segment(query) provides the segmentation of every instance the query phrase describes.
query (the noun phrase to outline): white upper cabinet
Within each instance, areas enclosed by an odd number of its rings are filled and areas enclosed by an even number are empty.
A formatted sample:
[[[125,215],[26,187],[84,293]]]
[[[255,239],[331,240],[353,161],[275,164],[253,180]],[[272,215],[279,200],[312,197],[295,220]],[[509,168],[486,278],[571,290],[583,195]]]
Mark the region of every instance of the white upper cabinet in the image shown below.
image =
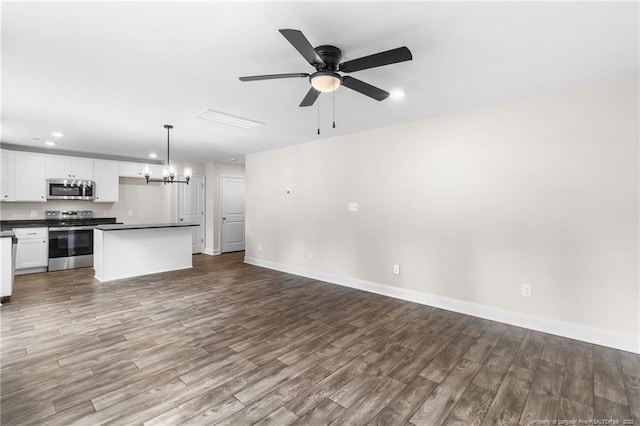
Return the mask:
[[[45,156],[40,154],[20,153],[15,153],[15,172],[14,176],[15,192],[15,201],[31,201],[46,202],[46,196]]]
[[[119,199],[119,169],[120,165],[118,162],[102,160],[95,160],[93,165],[94,167],[93,173],[95,184],[95,197],[94,202],[117,202]]]
[[[86,180],[93,180],[93,160],[84,158],[73,157],[47,156],[46,159],[46,174],[47,178],[55,179],[58,178],[70,178]]]
[[[145,173],[145,167],[147,167],[151,173],[151,178],[161,178],[163,166],[154,164],[134,163],[120,163],[120,176],[127,177],[144,177]]]
[[[15,201],[15,154],[11,152],[2,150],[0,153],[0,201]]]
[[[33,202],[47,202],[47,179],[64,179],[91,180],[95,181],[95,202],[119,202],[119,177],[133,177],[144,178],[146,167],[150,172],[152,178],[161,178],[164,165],[116,161],[14,151],[2,149],[0,153],[0,201]]]

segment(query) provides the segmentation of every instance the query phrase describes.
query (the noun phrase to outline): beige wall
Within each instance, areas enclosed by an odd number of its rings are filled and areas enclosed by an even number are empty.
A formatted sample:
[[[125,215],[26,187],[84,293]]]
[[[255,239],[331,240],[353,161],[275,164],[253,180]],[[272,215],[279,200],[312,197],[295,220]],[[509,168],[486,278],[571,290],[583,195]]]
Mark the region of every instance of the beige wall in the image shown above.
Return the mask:
[[[247,258],[295,269],[352,278],[556,320],[637,336],[639,331],[639,182],[638,77],[559,92],[291,147],[248,155],[246,163],[247,191]],[[522,283],[532,284],[533,297],[521,297]],[[359,202],[359,212],[347,212],[348,202]],[[392,275],[392,264],[400,264],[402,275]]]
[[[205,251],[209,254],[218,254],[220,251],[220,234],[221,218],[220,213],[221,209],[220,200],[220,176],[224,176],[245,177],[245,169],[243,165],[235,165],[216,162],[211,162],[206,164],[207,187],[206,192],[206,242]]]
[[[138,178],[121,178],[119,180],[119,201],[115,203],[96,203],[89,201],[70,201],[54,200],[43,203],[10,202],[0,203],[0,215],[3,220],[34,219],[30,216],[32,211],[36,211],[36,219],[44,219],[46,210],[93,210],[95,217],[115,217],[121,222],[128,224],[159,223],[173,222],[177,220],[177,184],[171,185],[164,185],[160,183],[146,183],[144,179]],[[186,166],[191,167],[194,175],[205,175],[205,163],[194,163],[176,162],[176,167],[180,172]]]

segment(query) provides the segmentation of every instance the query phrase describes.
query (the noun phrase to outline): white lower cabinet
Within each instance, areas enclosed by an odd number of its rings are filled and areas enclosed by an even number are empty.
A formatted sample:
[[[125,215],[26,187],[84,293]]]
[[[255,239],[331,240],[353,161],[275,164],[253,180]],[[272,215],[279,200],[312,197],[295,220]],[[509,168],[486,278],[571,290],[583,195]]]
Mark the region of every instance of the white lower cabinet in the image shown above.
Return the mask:
[[[13,280],[13,272],[12,267],[13,257],[12,248],[13,250],[12,242],[12,238],[8,237],[0,238],[0,299],[12,296]]]
[[[21,273],[29,272],[33,269],[46,270],[48,263],[48,228],[14,228],[13,230],[18,240],[16,255],[16,273]]]

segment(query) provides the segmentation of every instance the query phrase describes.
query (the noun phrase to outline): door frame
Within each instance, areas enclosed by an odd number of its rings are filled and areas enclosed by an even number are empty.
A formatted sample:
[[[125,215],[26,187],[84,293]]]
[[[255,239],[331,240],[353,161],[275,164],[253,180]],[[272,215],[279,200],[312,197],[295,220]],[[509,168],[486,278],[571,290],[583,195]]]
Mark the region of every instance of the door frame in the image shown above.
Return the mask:
[[[245,232],[246,230],[246,176],[226,175],[222,175],[222,173],[219,177],[219,206],[218,210],[219,218],[219,231],[218,236],[219,250],[219,254],[223,254],[222,247],[222,237],[223,215],[222,213],[223,209],[223,184],[224,178],[228,178],[243,179],[245,182],[245,193],[243,209],[245,210]],[[245,246],[246,244],[246,231],[245,233]]]
[[[202,179],[202,185],[199,190],[200,194],[202,198],[202,213],[201,217],[202,241],[202,249],[201,254],[204,254],[206,250],[206,175],[193,175],[192,178],[197,177]],[[185,187],[180,186],[176,195],[177,201],[176,199],[177,209],[176,214],[177,222],[180,222],[182,206],[181,208],[180,192],[185,190]],[[184,179],[184,176],[179,176],[179,179]],[[190,180],[190,185],[192,183]]]

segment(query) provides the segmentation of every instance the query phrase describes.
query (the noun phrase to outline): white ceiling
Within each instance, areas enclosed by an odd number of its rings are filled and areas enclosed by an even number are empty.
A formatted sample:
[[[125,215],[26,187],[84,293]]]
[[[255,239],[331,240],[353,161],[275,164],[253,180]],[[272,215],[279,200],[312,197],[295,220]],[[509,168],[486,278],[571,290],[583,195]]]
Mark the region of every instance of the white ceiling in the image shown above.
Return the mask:
[[[3,2],[2,7],[2,142],[39,148],[54,130],[66,134],[51,151],[68,150],[140,158],[155,150],[163,160],[166,147],[165,123],[173,124],[171,149],[173,158],[196,161],[243,161],[245,154],[396,123],[604,79],[639,73],[639,2],[614,3],[400,2],[187,2]],[[406,45],[413,53],[414,61],[353,73],[355,77],[386,90],[401,89],[407,93],[405,99],[378,102],[343,87],[336,92],[336,129],[331,128],[331,95],[320,96],[321,136],[316,135],[318,107],[298,108],[310,85],[305,78],[241,83],[238,76],[277,73],[310,72],[314,70],[277,31],[281,28],[301,29],[313,45],[334,44],[343,50],[343,61]],[[193,116],[207,108],[267,123],[254,129],[242,129],[197,119]]]

